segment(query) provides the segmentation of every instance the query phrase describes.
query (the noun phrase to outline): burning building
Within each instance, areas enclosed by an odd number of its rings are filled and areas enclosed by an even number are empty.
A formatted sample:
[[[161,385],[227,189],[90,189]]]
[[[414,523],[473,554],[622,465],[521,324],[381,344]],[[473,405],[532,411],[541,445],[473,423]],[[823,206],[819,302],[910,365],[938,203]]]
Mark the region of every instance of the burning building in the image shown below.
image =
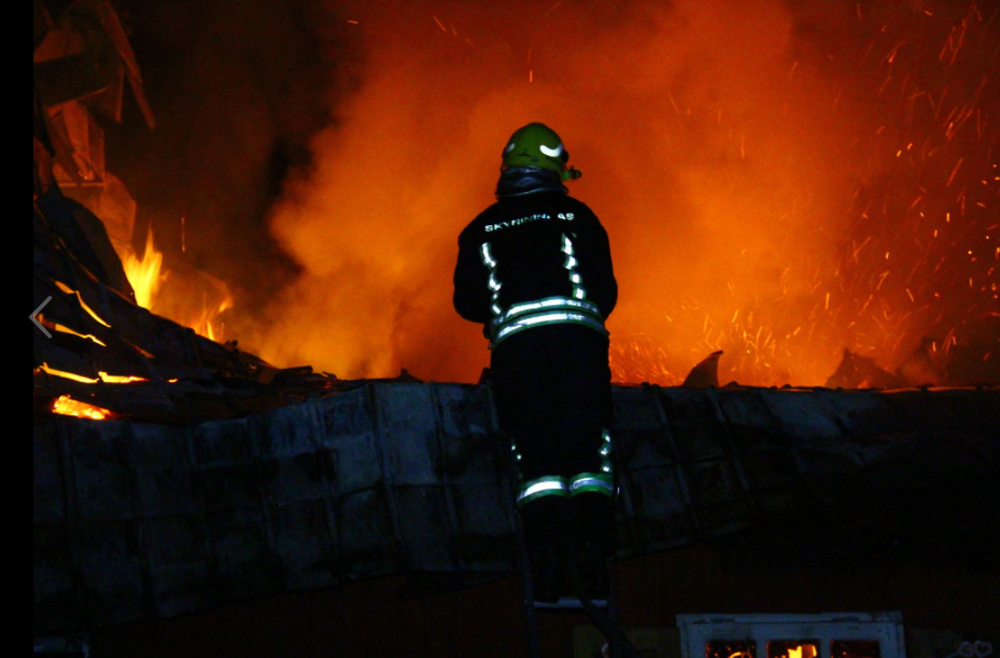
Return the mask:
[[[998,308],[998,13],[984,3],[744,3],[553,3],[527,25],[524,6],[336,4],[320,9],[252,9],[257,37],[261,18],[316,17],[315,49],[328,37],[366,53],[357,84],[337,88],[335,118],[307,135],[309,162],[287,168],[267,213],[275,242],[297,262],[297,275],[268,299],[252,299],[258,283],[207,274],[204,238],[177,216],[161,245],[136,232],[135,172],[114,172],[103,143],[130,102],[147,130],[157,124],[120,13],[106,0],[35,4],[34,153],[34,633],[37,653],[86,645],[96,655],[523,655],[509,482],[487,385],[476,384],[486,354],[477,331],[459,323],[449,306],[454,236],[492,187],[493,154],[519,116],[541,116],[560,126],[586,174],[577,188],[608,225],[624,296],[612,319],[622,547],[615,567],[622,622],[650,655],[859,656],[944,655],[997,643],[997,535],[1000,319]],[[569,614],[551,621],[542,641],[549,655],[594,655],[584,619]],[[843,624],[883,629],[876,648]],[[196,17],[245,28],[220,8]],[[187,44],[204,62],[212,48]]]

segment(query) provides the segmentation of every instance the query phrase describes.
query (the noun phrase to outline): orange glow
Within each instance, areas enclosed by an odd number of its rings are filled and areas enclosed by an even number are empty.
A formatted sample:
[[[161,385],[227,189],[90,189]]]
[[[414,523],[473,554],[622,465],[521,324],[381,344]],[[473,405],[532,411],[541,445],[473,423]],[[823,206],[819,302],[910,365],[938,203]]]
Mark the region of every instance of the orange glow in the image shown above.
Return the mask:
[[[214,341],[223,341],[222,324],[216,320],[223,312],[233,307],[233,301],[232,297],[227,295],[217,306],[210,308],[206,305],[203,305],[201,314],[189,325],[198,333]]]
[[[788,649],[788,658],[813,658],[817,655],[815,645],[807,644]]]
[[[35,317],[46,327],[58,332],[76,336],[83,339],[89,340],[100,346],[104,347],[108,346],[105,343],[95,336],[91,334],[83,334],[61,324],[51,321],[42,314]]]
[[[96,384],[100,382],[114,384],[121,384],[150,381],[146,378],[132,375],[111,375],[104,371],[99,371],[99,378],[92,378],[67,371],[58,370],[47,365],[47,363],[43,363],[36,369],[49,375],[87,384]]]
[[[107,383],[121,384],[139,382],[144,382],[149,381],[148,378],[130,375],[110,375],[102,370],[99,374],[99,376],[102,382]]]
[[[497,12],[480,3],[408,3],[389,12],[361,11],[367,57],[363,85],[336,109],[337,123],[314,136],[311,167],[291,180],[271,215],[273,234],[303,270],[261,323],[240,329],[241,341],[277,366],[310,365],[345,378],[396,376],[402,367],[424,379],[475,382],[489,358],[481,328],[459,319],[450,305],[457,233],[492,201],[501,148],[512,131],[530,121],[544,121],[560,132],[582,179],[569,184],[571,193],[592,207],[609,231],[621,295],[610,321],[614,380],[678,385],[692,366],[720,349],[719,383],[823,385],[847,348],[892,370],[904,362],[925,336],[968,335],[995,305],[994,245],[982,240],[995,216],[998,188],[989,168],[1000,139],[996,78],[978,47],[999,23],[973,1],[941,6],[931,17],[900,4],[861,10],[854,4],[679,0],[673,3],[596,3],[586,11],[566,5],[540,21],[523,19],[539,12],[524,2]]]
[[[97,406],[73,399],[66,395],[62,395],[53,404],[52,411],[57,414],[66,415],[95,420],[105,420],[113,415],[111,411]]]
[[[55,369],[48,366],[47,363],[43,363],[36,369],[39,371],[44,372],[52,376],[58,377],[82,383],[91,384],[95,384],[99,382],[100,378],[91,378],[71,372]]]
[[[79,291],[74,290],[65,284],[59,281],[54,281],[57,287],[64,293],[75,296],[81,308],[96,321],[100,324],[106,327],[111,327],[111,325],[101,318],[83,299]]]
[[[767,642],[767,658],[815,658],[818,654],[818,641],[784,640],[773,640]]]

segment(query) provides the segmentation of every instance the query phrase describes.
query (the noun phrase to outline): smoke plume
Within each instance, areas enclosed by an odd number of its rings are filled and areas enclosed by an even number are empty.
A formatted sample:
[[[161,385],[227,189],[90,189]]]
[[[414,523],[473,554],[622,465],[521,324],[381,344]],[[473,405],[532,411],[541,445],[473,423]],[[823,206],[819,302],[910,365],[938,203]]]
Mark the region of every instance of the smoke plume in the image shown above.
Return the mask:
[[[324,128],[308,131],[308,157],[292,164],[268,215],[271,234],[299,271],[260,314],[245,316],[239,327],[241,343],[281,366],[310,364],[344,378],[395,376],[403,368],[426,380],[475,381],[489,357],[479,328],[460,319],[451,308],[451,280],[460,230],[490,203],[505,139],[522,124],[540,120],[559,132],[583,178],[570,184],[572,194],[590,205],[608,229],[622,296],[610,323],[615,379],[675,384],[706,354],[721,349],[720,379],[758,385],[823,384],[846,347],[895,368],[929,334],[935,351],[985,339],[986,360],[996,364],[997,234],[998,89],[996,81],[998,18],[973,2],[872,3],[692,0],[670,2],[555,0],[544,4],[517,0],[503,3],[435,2],[342,2],[330,7],[308,32],[338,35],[336,56],[324,51],[341,73],[300,97],[321,98],[327,109]],[[342,80],[345,60],[357,75],[356,87]],[[271,44],[285,56],[293,43]]]

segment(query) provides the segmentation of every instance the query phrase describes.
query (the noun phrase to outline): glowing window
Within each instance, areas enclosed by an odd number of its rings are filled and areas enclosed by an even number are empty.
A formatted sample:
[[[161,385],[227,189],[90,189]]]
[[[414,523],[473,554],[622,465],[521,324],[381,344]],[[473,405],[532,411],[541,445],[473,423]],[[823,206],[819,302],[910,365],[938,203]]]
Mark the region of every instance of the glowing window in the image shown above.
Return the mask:
[[[905,658],[901,612],[877,612],[867,613],[701,615],[678,615],[677,622],[681,637],[682,658],[792,658]]]

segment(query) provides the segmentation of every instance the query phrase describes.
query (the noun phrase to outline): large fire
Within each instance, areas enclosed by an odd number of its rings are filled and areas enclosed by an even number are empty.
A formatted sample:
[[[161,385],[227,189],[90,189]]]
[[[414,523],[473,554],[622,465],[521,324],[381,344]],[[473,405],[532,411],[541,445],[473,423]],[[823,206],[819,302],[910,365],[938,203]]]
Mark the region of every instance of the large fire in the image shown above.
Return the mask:
[[[824,385],[846,349],[904,373],[917,358],[933,371],[959,359],[974,373],[995,371],[999,355],[1000,105],[997,80],[1000,21],[994,4],[936,1],[877,3],[679,0],[673,3],[443,3],[362,7],[346,17],[367,49],[363,84],[350,100],[337,106],[338,123],[314,137],[312,167],[291,179],[273,213],[273,233],[304,270],[263,322],[239,329],[263,357],[281,365],[311,364],[344,377],[394,376],[403,367],[425,379],[474,381],[489,358],[479,328],[459,320],[449,305],[457,233],[491,201],[501,147],[513,129],[536,119],[557,128],[583,177],[570,191],[593,207],[609,231],[621,290],[620,305],[610,319],[615,380],[675,385],[706,354],[722,349],[719,379],[753,385]]]

